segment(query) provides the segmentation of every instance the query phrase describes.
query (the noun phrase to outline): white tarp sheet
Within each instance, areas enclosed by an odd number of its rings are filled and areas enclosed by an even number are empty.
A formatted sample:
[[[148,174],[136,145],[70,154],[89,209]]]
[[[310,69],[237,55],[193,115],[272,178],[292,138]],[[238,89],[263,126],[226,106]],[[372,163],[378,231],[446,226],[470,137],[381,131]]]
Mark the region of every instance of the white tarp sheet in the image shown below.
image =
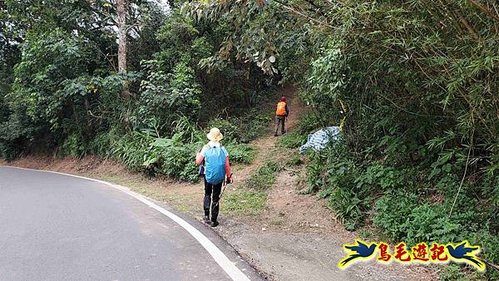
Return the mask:
[[[329,142],[334,142],[339,140],[340,134],[340,128],[337,126],[330,126],[332,127],[327,127],[313,133],[309,135],[306,143],[300,147],[300,153],[304,153],[307,149],[312,149],[316,151],[319,151],[325,148]]]

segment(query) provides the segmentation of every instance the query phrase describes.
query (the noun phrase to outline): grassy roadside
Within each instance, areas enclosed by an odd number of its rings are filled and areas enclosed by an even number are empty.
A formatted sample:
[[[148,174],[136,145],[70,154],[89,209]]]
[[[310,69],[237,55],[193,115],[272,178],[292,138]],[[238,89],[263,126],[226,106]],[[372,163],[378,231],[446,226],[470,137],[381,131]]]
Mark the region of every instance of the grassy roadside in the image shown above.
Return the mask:
[[[268,197],[267,193],[262,191],[246,190],[241,189],[227,194],[223,200],[223,202],[221,205],[222,211],[229,216],[233,217],[242,216],[254,216],[259,215],[264,208]]]
[[[200,184],[182,184],[160,180],[153,180],[138,176],[139,175],[117,176],[101,175],[97,175],[90,173],[88,176],[125,186],[129,188],[133,191],[141,194],[158,201],[166,202],[178,211],[191,215],[195,215],[199,208],[198,204],[193,204],[201,201],[196,191],[196,189],[201,189]],[[187,190],[187,188],[192,189],[188,192],[181,192],[177,190],[183,187]],[[172,188],[168,188],[174,185],[179,185]]]
[[[226,213],[231,216],[255,216],[260,214],[265,207],[268,196],[268,192],[274,183],[278,172],[280,168],[276,162],[268,161],[256,169],[241,185],[239,189],[227,194],[224,199],[223,208]]]

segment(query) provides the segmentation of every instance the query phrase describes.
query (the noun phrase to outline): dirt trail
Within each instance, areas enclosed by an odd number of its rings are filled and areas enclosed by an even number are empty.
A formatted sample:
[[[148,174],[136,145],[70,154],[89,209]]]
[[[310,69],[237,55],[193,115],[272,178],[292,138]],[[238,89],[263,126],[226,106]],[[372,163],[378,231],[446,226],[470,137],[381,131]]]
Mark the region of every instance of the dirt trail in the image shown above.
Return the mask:
[[[237,188],[259,167],[268,160],[281,160],[278,153],[280,151],[275,147],[279,137],[273,137],[273,130],[275,130],[274,119],[269,125],[269,135],[261,137],[251,142],[250,145],[255,149],[256,153],[255,158],[251,164],[240,167],[236,167],[235,172],[237,179],[235,186]],[[290,110],[290,114],[286,122],[286,127],[288,131],[292,131],[297,124],[300,117],[302,116],[305,109],[300,103],[296,93],[296,89],[291,86],[287,86],[280,91],[286,96]]]
[[[239,218],[251,226],[255,225],[270,230],[275,230],[289,232],[333,233],[340,229],[346,241],[354,236],[345,232],[333,213],[327,208],[325,200],[319,200],[315,195],[300,195],[298,191],[305,186],[301,181],[304,172],[302,167],[285,169],[278,174],[276,181],[269,193],[267,204],[262,214],[258,217]],[[269,134],[250,143],[257,153],[254,160],[250,165],[234,167],[235,182],[233,187],[225,192],[231,192],[243,187],[246,179],[267,161],[274,161],[278,163],[284,163],[297,153],[297,149],[288,149],[276,146],[280,137],[274,137],[273,132],[275,125],[273,121],[269,126]],[[292,133],[298,124],[300,118],[304,116],[307,109],[299,100],[295,86],[286,86],[281,91],[281,95],[287,96],[290,112],[286,126],[288,131]]]
[[[342,228],[340,223],[336,219],[334,215],[325,205],[325,200],[318,200],[316,196],[312,195],[299,195],[298,191],[304,187],[300,180],[300,173],[303,173],[303,169],[295,170],[290,168],[282,171],[277,175],[276,182],[269,193],[266,207],[263,212],[257,219],[250,217],[246,222],[251,225],[256,221],[256,225],[261,226],[266,229],[283,231],[288,232],[294,232],[298,231],[319,233],[335,231]],[[259,167],[267,161],[274,161],[278,163],[284,163],[293,155],[297,154],[297,150],[277,147],[277,143],[280,137],[274,137],[272,132],[268,135],[260,138],[250,144],[255,148],[256,152],[255,160],[249,165],[244,166],[240,169],[235,169],[235,175],[237,175],[237,180],[234,185],[234,189],[240,188],[244,185],[244,181]],[[291,86],[287,86],[281,90],[282,94],[287,98],[290,110],[290,114],[288,118],[286,126],[288,131],[292,133],[298,124],[300,118],[304,116],[306,109],[300,102],[295,88]],[[273,130],[275,129],[273,121],[268,127]],[[354,237],[347,234],[348,238]]]

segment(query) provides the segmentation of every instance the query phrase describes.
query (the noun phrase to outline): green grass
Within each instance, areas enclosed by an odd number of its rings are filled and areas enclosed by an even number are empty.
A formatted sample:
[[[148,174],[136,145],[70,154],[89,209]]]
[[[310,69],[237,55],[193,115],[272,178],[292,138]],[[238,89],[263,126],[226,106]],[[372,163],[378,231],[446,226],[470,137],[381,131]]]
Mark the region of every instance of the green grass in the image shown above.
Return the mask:
[[[292,132],[286,134],[279,138],[279,140],[277,144],[279,147],[290,148],[297,148],[304,144],[306,140],[306,136],[301,135],[297,132]]]
[[[292,156],[291,157],[287,162],[286,160],[286,165],[289,166],[299,166],[303,164],[304,163],[299,154],[297,153]]]
[[[235,191],[227,194],[222,203],[224,211],[231,215],[241,215],[245,216],[249,215],[252,216],[260,214],[266,203],[268,195],[268,191],[274,183],[278,173],[281,169],[277,163],[269,161],[257,169],[244,183],[244,188]]]
[[[269,161],[257,169],[245,182],[245,186],[250,189],[257,190],[268,190],[274,183],[276,179],[278,173],[281,169],[277,163]]]
[[[223,211],[231,215],[245,215],[254,216],[260,214],[265,206],[267,199],[268,194],[263,191],[248,190],[244,190],[240,189],[233,192],[228,193],[224,196],[223,201],[221,204]]]

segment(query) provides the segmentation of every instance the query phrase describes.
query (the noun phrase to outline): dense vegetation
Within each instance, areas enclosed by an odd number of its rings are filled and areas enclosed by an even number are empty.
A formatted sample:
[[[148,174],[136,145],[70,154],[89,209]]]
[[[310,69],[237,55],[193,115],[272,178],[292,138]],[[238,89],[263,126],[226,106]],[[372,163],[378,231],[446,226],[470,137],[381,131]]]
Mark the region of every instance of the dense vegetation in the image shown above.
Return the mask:
[[[319,153],[310,153],[307,162],[309,190],[328,199],[349,230],[373,224],[389,240],[450,242],[468,239],[484,246],[483,257],[492,263],[499,264],[499,48],[499,6],[495,0],[322,1],[304,0],[174,1],[174,7],[168,11],[150,1],[131,0],[128,13],[129,65],[127,73],[117,73],[117,51],[114,16],[116,12],[112,1],[11,1],[0,2],[0,155],[8,160],[23,153],[46,152],[76,156],[95,154],[119,159],[132,168],[189,180],[193,178],[192,154],[204,137],[199,128],[214,125],[221,126],[242,162],[249,161],[252,151],[242,144],[254,138],[267,119],[252,119],[253,113],[239,110],[257,105],[276,83],[293,82],[301,88],[301,98],[313,109],[302,121],[298,130],[283,141],[285,147],[297,146],[312,130],[345,120],[342,141]],[[499,274],[491,269],[482,278],[497,279]]]
[[[0,4],[2,21],[0,42],[2,54],[0,105],[0,157],[11,159],[24,153],[50,153],[79,157],[89,154],[117,158],[134,170],[146,170],[152,174],[159,173],[184,180],[196,180],[196,169],[192,161],[192,153],[206,140],[201,128],[205,125],[218,125],[226,134],[226,142],[232,145],[233,161],[248,162],[251,157],[251,149],[238,143],[249,141],[257,136],[254,132],[268,119],[248,120],[248,111],[241,112],[237,108],[248,108],[262,102],[262,97],[268,95],[273,84],[272,77],[265,78],[256,66],[235,60],[208,71],[201,62],[208,60],[227,32],[228,27],[198,23],[174,10],[169,12],[167,7],[151,1],[129,1],[127,22],[128,36],[128,68],[126,72],[117,72],[116,13],[114,2],[106,1],[34,1],[7,1]]]

